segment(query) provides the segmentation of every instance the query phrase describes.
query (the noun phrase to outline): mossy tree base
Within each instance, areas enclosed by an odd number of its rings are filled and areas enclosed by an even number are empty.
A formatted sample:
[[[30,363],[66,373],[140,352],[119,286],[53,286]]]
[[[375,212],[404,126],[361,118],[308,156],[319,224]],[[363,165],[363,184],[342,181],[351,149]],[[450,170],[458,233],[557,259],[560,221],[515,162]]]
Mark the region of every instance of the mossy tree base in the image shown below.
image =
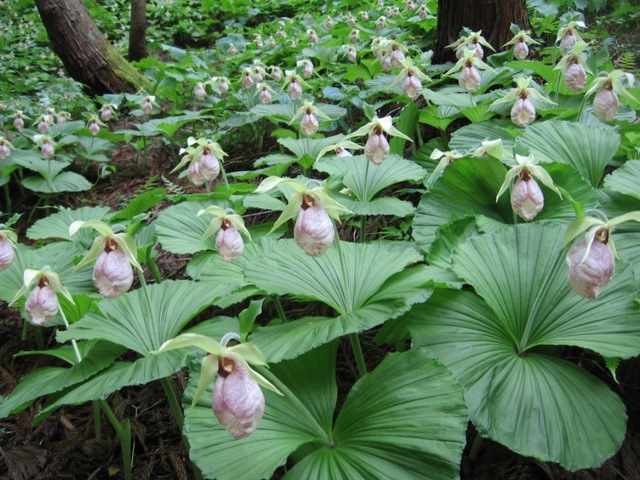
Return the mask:
[[[99,95],[108,93],[135,92],[143,89],[149,91],[152,87],[149,81],[120,55],[99,30],[81,0],[36,0],[37,7],[54,49],[62,61],[69,75],[77,81],[85,85],[92,94]]]

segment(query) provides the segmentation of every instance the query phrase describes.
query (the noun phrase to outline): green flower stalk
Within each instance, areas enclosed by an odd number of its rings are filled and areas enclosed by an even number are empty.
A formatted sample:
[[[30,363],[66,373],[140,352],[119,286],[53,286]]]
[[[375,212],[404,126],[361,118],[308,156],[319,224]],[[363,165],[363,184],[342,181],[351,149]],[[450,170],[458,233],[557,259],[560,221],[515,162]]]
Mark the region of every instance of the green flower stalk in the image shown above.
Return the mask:
[[[543,167],[539,166],[532,156],[527,157],[516,154],[516,159],[517,165],[513,167],[506,173],[504,181],[496,197],[496,202],[511,184],[513,180],[517,177],[512,189],[511,200],[511,204],[515,213],[526,221],[532,220],[544,208],[544,197],[540,188],[535,179],[536,178],[549,188],[555,192],[562,198],[562,194],[547,171]]]

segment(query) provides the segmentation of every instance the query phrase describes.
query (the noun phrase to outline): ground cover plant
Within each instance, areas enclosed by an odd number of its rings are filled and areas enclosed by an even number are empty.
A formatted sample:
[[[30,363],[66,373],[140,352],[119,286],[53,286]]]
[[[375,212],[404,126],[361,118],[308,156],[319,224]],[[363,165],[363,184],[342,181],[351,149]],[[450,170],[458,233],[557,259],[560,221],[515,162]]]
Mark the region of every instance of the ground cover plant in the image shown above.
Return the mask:
[[[307,2],[204,2],[201,11],[184,2],[150,4],[149,57],[135,63],[153,89],[88,97],[51,54],[32,5],[19,1],[5,2],[0,9],[15,8],[0,37],[5,71],[0,109],[0,185],[3,189],[0,232],[0,298],[5,304],[3,359],[0,407],[3,471],[10,478],[349,478],[633,478],[638,472],[638,356],[640,352],[640,310],[636,278],[640,271],[640,146],[640,90],[637,83],[638,39],[611,30],[616,19],[629,27],[638,23],[625,2],[529,2],[532,30],[512,25],[513,39],[504,45],[490,45],[479,32],[464,29],[449,48],[456,59],[440,65],[431,61],[439,4],[409,1],[339,2],[318,9]],[[128,5],[116,1],[87,5],[103,31],[124,50]],[[53,457],[63,447],[72,460]]]

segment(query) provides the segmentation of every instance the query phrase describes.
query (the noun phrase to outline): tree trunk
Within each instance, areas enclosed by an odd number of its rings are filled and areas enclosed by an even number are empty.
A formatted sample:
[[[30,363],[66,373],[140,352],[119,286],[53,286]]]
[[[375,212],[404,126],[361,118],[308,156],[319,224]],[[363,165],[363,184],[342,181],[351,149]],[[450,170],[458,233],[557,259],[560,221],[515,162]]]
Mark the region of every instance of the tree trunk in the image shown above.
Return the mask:
[[[529,17],[525,0],[438,0],[438,21],[436,35],[436,42],[433,60],[435,64],[455,59],[454,50],[444,48],[457,40],[463,27],[467,27],[474,31],[482,30],[482,35],[496,51],[500,51],[503,45],[513,37],[513,33],[509,29],[512,23],[517,25],[524,30],[529,29]]]
[[[139,61],[147,56],[146,45],[146,30],[147,26],[146,17],[146,0],[131,0],[130,27],[129,39],[128,56],[128,61]]]
[[[85,85],[92,94],[99,95],[107,93],[135,92],[141,89],[151,90],[151,83],[128,63],[105,38],[99,30],[81,0],[36,0],[36,4],[43,23],[48,33],[53,49],[61,59],[69,75],[77,81]]]

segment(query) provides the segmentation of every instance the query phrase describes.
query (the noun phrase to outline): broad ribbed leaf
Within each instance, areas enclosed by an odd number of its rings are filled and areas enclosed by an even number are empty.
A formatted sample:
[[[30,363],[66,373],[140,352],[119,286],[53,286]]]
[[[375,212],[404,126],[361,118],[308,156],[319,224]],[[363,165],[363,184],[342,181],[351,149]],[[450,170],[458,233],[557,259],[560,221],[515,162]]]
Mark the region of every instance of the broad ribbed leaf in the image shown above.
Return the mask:
[[[461,127],[452,133],[449,145],[450,149],[462,152],[472,153],[477,148],[481,146],[483,141],[502,139],[505,149],[510,150],[515,143],[515,136],[510,129],[513,127],[512,123],[506,120],[492,120],[494,119],[479,123],[475,123]]]
[[[165,281],[161,283],[147,286],[148,299],[143,289],[134,290],[114,299],[106,299],[100,302],[99,307],[100,313],[89,313],[80,321],[72,325],[67,330],[58,332],[58,339],[63,342],[72,339],[103,339],[126,347],[145,355],[160,348],[164,342],[176,336],[187,322],[203,309],[228,292],[230,288],[225,284],[218,283],[183,281]]]
[[[190,254],[205,250],[215,250],[215,236],[210,236],[204,240],[200,240],[208,228],[213,216],[205,214],[197,216],[198,211],[212,205],[217,205],[223,208],[229,207],[227,203],[214,201],[200,201],[196,202],[184,202],[170,207],[160,213],[155,223],[157,235],[163,249],[173,253]]]
[[[245,273],[247,280],[269,293],[319,300],[330,306],[342,314],[355,311],[383,286],[385,282],[390,276],[403,270],[406,265],[419,261],[421,257],[417,252],[389,247],[341,242],[337,243],[320,257],[310,257],[292,241],[279,241],[277,249],[267,253],[258,261],[248,266]]]
[[[472,285],[477,294],[448,290],[436,292],[427,303],[414,308],[409,314],[412,318],[410,329],[416,344],[427,347],[451,370],[467,391],[466,397],[472,420],[482,433],[521,454],[559,463],[572,470],[597,466],[617,451],[624,437],[626,417],[622,403],[604,384],[576,366],[550,354],[552,350],[543,346],[568,345],[587,348],[606,356],[626,358],[640,354],[640,306],[634,301],[635,283],[631,269],[620,262],[611,284],[603,288],[599,299],[587,299],[577,296],[568,285],[563,246],[564,226],[548,223],[508,227],[496,233],[471,238],[454,253],[453,270]]]
[[[110,219],[111,222],[116,222],[122,220],[131,220],[137,215],[146,212],[167,198],[167,194],[164,188],[157,188],[140,194],[131,199],[125,208],[112,215]]]
[[[638,187],[640,184],[640,160],[629,160],[621,167],[613,172],[605,178],[604,183],[605,187],[627,195],[633,196],[640,199],[640,190]]]
[[[360,306],[351,311],[335,317],[305,317],[277,325],[258,328],[250,337],[250,341],[257,344],[270,361],[277,361],[294,358],[309,350],[347,334],[362,332],[397,317],[408,310],[413,304],[425,301],[433,291],[428,284],[432,279],[428,267],[421,266],[405,270],[387,278],[383,286],[379,289]]]
[[[324,138],[311,138],[305,137],[297,139],[289,138],[279,138],[278,142],[286,148],[291,151],[300,158],[306,155],[314,159],[317,158],[318,154],[325,148],[335,144],[344,139],[344,135],[337,135]]]
[[[338,157],[328,160],[317,166],[320,171],[325,171],[332,174],[344,174],[343,184],[361,201],[370,201],[383,189],[400,182],[407,181],[415,183],[420,181],[426,176],[426,171],[414,162],[404,159],[397,155],[391,155],[379,165],[374,164],[363,155],[351,157]]]
[[[326,445],[330,442],[330,427],[337,394],[335,379],[335,356],[337,341],[310,352],[296,361],[271,366],[271,372],[260,371],[281,390],[285,396],[280,396],[268,390],[263,390],[266,401],[265,413],[255,432],[243,439],[236,441],[217,420],[212,411],[212,385],[192,409],[190,405],[199,380],[199,362],[193,362],[190,371],[190,381],[183,400],[185,407],[185,431],[191,447],[190,454],[192,459],[203,472],[206,477],[221,480],[235,480],[239,478],[270,478],[277,467],[285,463],[288,456],[303,445],[320,442]]]
[[[518,144],[529,147],[537,160],[541,162],[556,162],[565,163],[574,167],[592,186],[597,187],[600,183],[605,168],[617,152],[621,142],[620,136],[613,128],[605,126],[599,127],[590,127],[576,122],[560,121],[555,120],[535,123],[526,128],[524,133],[518,138]]]
[[[382,197],[376,198],[370,201],[359,201],[343,195],[336,195],[335,198],[340,204],[347,208],[355,215],[373,216],[382,215],[391,215],[402,218],[415,214],[415,208],[411,202],[406,201],[393,197]]]
[[[81,240],[85,245],[89,245],[95,236],[95,232],[91,229],[81,229],[72,236],[69,235],[69,227],[74,221],[103,220],[107,217],[110,211],[109,207],[84,207],[74,210],[63,208],[58,212],[50,215],[35,222],[27,231],[27,237],[33,240],[52,239],[60,239],[77,241]]]
[[[21,378],[20,382],[10,394],[0,400],[0,419],[22,410],[39,397],[53,393],[83,381],[112,364],[125,350],[123,347],[107,342],[91,342],[93,346],[88,350],[82,349],[83,354],[82,360],[69,368],[59,367],[45,367],[37,369]],[[82,343],[78,346],[82,348]]]
[[[93,185],[83,176],[74,172],[65,171],[53,177],[48,179],[36,176],[32,176],[24,178],[21,183],[26,188],[33,191],[41,193],[79,192],[89,190]]]

